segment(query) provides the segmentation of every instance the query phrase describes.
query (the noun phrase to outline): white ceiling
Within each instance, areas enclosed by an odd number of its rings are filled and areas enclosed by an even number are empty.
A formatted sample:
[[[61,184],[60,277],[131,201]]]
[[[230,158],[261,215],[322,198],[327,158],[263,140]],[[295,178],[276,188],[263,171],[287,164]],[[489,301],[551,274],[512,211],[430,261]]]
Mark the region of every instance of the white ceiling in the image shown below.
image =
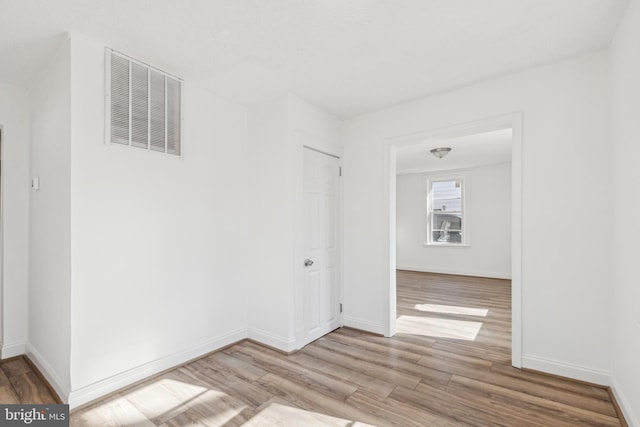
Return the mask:
[[[414,144],[398,148],[396,154],[397,174],[416,173],[429,171],[431,172],[447,170],[462,169],[479,166],[511,162],[512,140],[512,129],[494,130],[476,134],[447,139],[435,138],[422,141],[416,141]],[[431,154],[430,150],[439,147],[449,147],[453,149],[442,159],[437,158]]]
[[[26,86],[47,60],[67,32],[81,34],[206,87],[227,98],[245,104],[257,103],[289,91],[343,118],[347,118],[501,74],[605,48],[609,45],[629,0],[281,0],[0,0],[0,82]]]

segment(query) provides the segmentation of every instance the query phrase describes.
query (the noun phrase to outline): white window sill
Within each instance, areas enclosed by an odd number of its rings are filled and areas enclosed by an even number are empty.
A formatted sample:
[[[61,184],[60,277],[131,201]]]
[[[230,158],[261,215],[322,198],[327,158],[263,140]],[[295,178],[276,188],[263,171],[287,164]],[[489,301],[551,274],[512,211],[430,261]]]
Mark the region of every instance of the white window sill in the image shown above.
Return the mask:
[[[471,244],[467,243],[458,243],[454,244],[450,243],[424,243],[423,246],[428,247],[463,247],[467,248],[471,247]]]

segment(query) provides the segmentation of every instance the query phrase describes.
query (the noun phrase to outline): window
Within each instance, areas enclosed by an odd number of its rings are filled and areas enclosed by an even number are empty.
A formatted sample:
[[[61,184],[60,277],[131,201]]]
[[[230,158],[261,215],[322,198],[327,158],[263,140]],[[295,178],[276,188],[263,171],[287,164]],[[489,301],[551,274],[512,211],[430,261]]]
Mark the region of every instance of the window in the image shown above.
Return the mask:
[[[427,233],[427,245],[455,245],[464,246],[469,244],[469,232],[467,224],[468,209],[465,203],[465,195],[467,178],[466,173],[453,175],[432,175],[426,177]]]
[[[182,81],[178,79],[133,59],[107,48],[106,57],[107,88],[106,93],[106,119],[107,143],[120,144],[179,156],[181,152],[181,99]]]

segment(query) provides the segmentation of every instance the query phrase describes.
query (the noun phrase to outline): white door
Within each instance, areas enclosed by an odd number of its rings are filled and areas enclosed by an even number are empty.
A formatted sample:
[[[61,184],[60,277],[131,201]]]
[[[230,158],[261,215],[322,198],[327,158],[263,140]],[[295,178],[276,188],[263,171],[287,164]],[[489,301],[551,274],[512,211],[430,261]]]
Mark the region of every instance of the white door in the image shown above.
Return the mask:
[[[341,326],[340,285],[340,259],[338,234],[339,230],[338,218],[340,195],[339,174],[340,176],[339,159],[305,148],[304,153],[304,248],[303,258],[299,261],[304,264],[303,303],[304,336],[302,345],[305,345]]]

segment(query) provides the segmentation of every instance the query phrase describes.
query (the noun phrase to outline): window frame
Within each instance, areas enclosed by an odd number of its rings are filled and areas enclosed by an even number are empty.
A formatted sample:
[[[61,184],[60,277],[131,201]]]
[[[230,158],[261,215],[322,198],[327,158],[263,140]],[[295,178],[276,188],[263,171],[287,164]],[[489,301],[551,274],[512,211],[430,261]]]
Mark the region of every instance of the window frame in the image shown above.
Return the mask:
[[[422,193],[424,210],[422,218],[425,231],[424,236],[424,246],[433,247],[471,247],[470,212],[470,207],[468,201],[468,195],[470,191],[470,180],[468,171],[451,171],[453,172],[432,173],[423,175],[423,191]],[[441,242],[433,241],[432,222],[432,217],[433,213],[432,208],[432,187],[434,182],[459,180],[462,186],[461,193],[461,242]]]

